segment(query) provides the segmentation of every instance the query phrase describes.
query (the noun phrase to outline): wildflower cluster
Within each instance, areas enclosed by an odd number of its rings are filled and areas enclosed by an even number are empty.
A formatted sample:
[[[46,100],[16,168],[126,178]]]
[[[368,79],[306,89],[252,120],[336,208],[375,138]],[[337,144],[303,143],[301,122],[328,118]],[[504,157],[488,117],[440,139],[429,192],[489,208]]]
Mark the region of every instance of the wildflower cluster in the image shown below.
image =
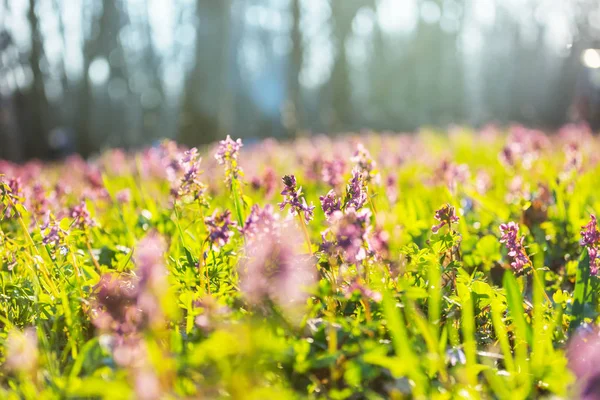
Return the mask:
[[[320,200],[322,209],[328,221],[332,215],[337,211],[341,211],[341,200],[336,194],[332,188],[325,196],[320,196]]]
[[[323,239],[322,249],[330,254],[342,257],[345,262],[352,264],[358,263],[366,259],[370,251],[368,237],[370,230],[370,220],[371,214],[368,209],[363,209],[358,211],[351,207],[345,209],[344,212],[338,210],[333,213],[330,219],[330,227],[322,233]],[[331,236],[331,241],[326,238]]]
[[[66,237],[68,236],[68,232],[60,227],[60,221],[57,221],[52,215],[48,215],[47,220],[42,224],[40,228],[42,232],[42,243],[45,245],[53,245],[54,248],[59,248],[64,246]]]
[[[451,193],[456,193],[459,185],[465,184],[469,179],[471,174],[468,165],[464,164],[458,164],[445,159],[443,159],[439,164],[434,174],[436,182],[447,186]]]
[[[600,358],[597,322],[600,298],[595,292],[600,266],[600,232],[594,214],[577,237],[581,214],[598,206],[596,188],[599,140],[575,126],[555,137],[513,127],[508,137],[496,129],[473,135],[454,127],[449,135],[364,135],[358,147],[354,139],[316,136],[282,144],[273,139],[245,148],[240,140],[224,139],[213,154],[167,142],[133,154],[120,150],[108,151],[89,161],[75,155],[62,162],[0,163],[0,398],[327,398],[450,398],[454,396],[490,398],[594,398],[598,387]],[[241,166],[252,178],[242,194]],[[536,250],[535,270],[526,243]],[[505,160],[498,162],[497,151],[505,145]],[[226,182],[219,178],[220,164],[226,167]],[[465,137],[474,151],[462,151]],[[284,197],[276,202],[271,196],[277,191]],[[309,203],[318,197],[319,210]],[[443,204],[434,214],[431,205]],[[276,190],[281,175],[284,188]]]
[[[276,227],[278,216],[274,214],[272,205],[268,204],[262,209],[256,204],[252,206],[251,211],[244,224],[244,226],[241,230],[242,234],[247,238],[252,238],[272,232]]]
[[[208,239],[214,250],[218,250],[229,242],[234,233],[234,229],[237,228],[237,223],[231,220],[231,213],[228,209],[222,212],[215,211],[213,215],[205,218],[205,224],[208,230]]]
[[[302,192],[302,188],[297,186],[295,175],[286,175],[282,178],[284,185],[284,189],[281,193],[284,197],[284,201],[278,204],[282,212],[289,204],[291,215],[300,215],[308,222],[312,220],[315,207],[311,204],[309,207],[304,197],[301,197]]]
[[[233,180],[238,180],[242,174],[242,170],[238,163],[238,158],[241,147],[243,147],[242,140],[238,138],[236,141],[232,140],[229,134],[225,140],[220,141],[215,157],[215,158],[220,165],[225,165],[226,183],[227,181],[230,185]]]
[[[351,160],[356,166],[361,173],[364,174],[364,179],[368,182],[379,183],[380,176],[376,168],[377,164],[371,156],[369,151],[366,149],[362,143],[358,143],[355,151],[351,158]]]
[[[71,208],[70,213],[70,217],[74,219],[72,225],[78,229],[85,231],[87,229],[96,226],[96,221],[92,218],[90,213],[85,202],[86,201],[82,201]]]
[[[91,311],[92,320],[96,328],[108,336],[108,345],[117,364],[126,367],[138,368],[146,362],[145,350],[141,335],[147,329],[160,329],[165,320],[161,306],[161,298],[166,292],[166,270],[164,264],[164,254],[166,250],[166,244],[162,238],[155,233],[151,233],[139,242],[134,252],[134,261],[137,268],[134,276],[116,276],[112,274],[104,274],[94,289],[94,301]]]
[[[2,207],[0,210],[3,217],[7,219],[20,214],[17,209],[17,205],[21,203],[22,190],[21,189],[21,183],[19,178],[9,178],[7,183],[4,179],[0,179],[0,200],[3,200],[0,204]]]
[[[352,176],[346,187],[346,191],[345,204],[346,207],[351,207],[357,210],[361,209],[367,201],[368,197],[366,189],[367,183],[365,176],[357,167],[352,170]]]
[[[516,223],[511,221],[506,224],[501,224],[499,228],[502,235],[499,243],[504,243],[508,251],[508,255],[512,258],[511,267],[515,272],[519,272],[523,270],[523,268],[531,264],[531,262],[523,247],[524,237],[519,237],[519,225]]]
[[[259,233],[250,240],[246,246],[247,260],[240,265],[240,282],[241,288],[247,299],[255,305],[269,300],[293,315],[299,306],[304,303],[308,295],[308,290],[315,284],[317,277],[314,261],[297,251],[299,244],[296,238],[300,235],[291,224],[275,225],[270,229]]]
[[[345,164],[343,160],[336,158],[332,160],[327,160],[323,162],[322,170],[321,175],[323,182],[330,186],[334,188],[341,184],[343,181],[343,175],[345,167]]]
[[[189,197],[194,201],[200,201],[200,204],[205,205],[206,203],[205,194],[206,190],[206,186],[199,178],[202,172],[200,169],[201,158],[196,148],[192,148],[181,155],[177,164],[177,169],[173,168],[173,171],[177,170],[181,171],[181,176],[174,187],[172,189],[172,193],[176,199],[178,199]]]
[[[439,223],[431,227],[431,229],[434,234],[437,234],[442,227],[446,225],[451,229],[453,223],[458,223],[459,219],[455,212],[455,208],[449,204],[445,204],[439,209],[435,213],[434,217]]]
[[[598,230],[596,217],[592,214],[590,217],[590,222],[582,227],[580,245],[586,247],[588,253],[589,259],[590,274],[594,276],[597,275],[600,268],[600,256],[599,252],[600,246],[600,231]]]

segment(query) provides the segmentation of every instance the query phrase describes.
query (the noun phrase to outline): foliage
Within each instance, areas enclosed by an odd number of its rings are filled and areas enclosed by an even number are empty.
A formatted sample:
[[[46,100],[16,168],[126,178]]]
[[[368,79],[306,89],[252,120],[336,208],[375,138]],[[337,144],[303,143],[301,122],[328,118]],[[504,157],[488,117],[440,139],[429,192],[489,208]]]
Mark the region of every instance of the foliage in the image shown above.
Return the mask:
[[[599,242],[594,218],[585,228],[584,246],[579,232],[599,205],[598,142],[582,127],[567,127],[554,137],[516,127],[507,134],[489,131],[479,136],[465,129],[445,136],[423,131],[417,136],[374,135],[303,139],[290,143],[267,141],[250,146],[226,139],[215,148],[185,150],[170,142],[132,155],[114,149],[87,163],[74,157],[59,164],[1,164],[0,209],[0,398],[330,398],[334,399],[383,398],[572,398],[593,391],[598,367],[581,374],[578,368],[600,341],[580,340],[575,351],[567,350],[572,335],[595,335],[599,309],[598,284],[592,253]],[[283,202],[280,213],[274,205]]]

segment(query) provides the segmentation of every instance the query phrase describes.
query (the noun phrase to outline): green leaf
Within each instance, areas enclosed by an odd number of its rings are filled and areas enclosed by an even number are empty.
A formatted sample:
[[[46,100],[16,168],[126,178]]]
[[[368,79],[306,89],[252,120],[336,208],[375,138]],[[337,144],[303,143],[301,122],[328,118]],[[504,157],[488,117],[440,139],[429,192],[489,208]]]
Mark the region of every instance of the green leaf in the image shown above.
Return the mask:
[[[572,331],[578,327],[583,322],[584,316],[584,307],[590,283],[590,278],[589,255],[587,250],[580,256],[576,275],[576,279],[573,300],[572,315],[574,319],[570,326],[570,330]]]

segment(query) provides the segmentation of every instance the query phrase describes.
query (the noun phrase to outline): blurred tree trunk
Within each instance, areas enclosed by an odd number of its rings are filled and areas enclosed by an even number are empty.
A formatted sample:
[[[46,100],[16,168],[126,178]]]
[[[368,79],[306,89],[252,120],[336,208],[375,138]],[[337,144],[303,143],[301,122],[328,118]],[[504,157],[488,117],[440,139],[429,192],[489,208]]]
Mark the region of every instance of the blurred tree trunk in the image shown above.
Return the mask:
[[[128,109],[119,102],[112,102],[108,97],[107,84],[97,88],[92,87],[89,74],[92,62],[97,59],[102,59],[110,63],[111,53],[120,53],[123,59],[124,53],[119,37],[121,30],[128,22],[120,0],[102,0],[102,13],[96,25],[95,16],[91,16],[90,32],[84,43],[82,77],[79,90],[77,133],[79,140],[79,150],[82,155],[87,156],[115,138],[122,140],[129,127],[127,116]],[[123,60],[117,65],[109,64],[109,73],[111,78],[120,78],[129,83],[126,64]]]
[[[150,24],[149,9],[150,5],[147,2],[144,8],[144,19],[142,29],[142,34],[145,39],[146,45],[143,51],[141,70],[142,68],[148,77],[149,87],[153,94],[158,96],[156,103],[146,104],[142,101],[142,128],[141,132],[142,136],[135,139],[132,145],[138,145],[145,139],[150,138],[154,140],[158,139],[165,134],[166,126],[162,126],[161,121],[166,120],[165,110],[166,106],[165,101],[165,93],[162,78],[160,72],[161,66],[159,57],[154,47],[152,37],[152,30]]]
[[[232,101],[230,96],[228,84],[228,62],[230,58],[229,36],[230,24],[230,0],[206,1],[198,0],[196,8],[198,23],[196,27],[196,35],[195,52],[193,66],[185,81],[180,120],[180,141],[189,145],[195,145],[199,143],[208,143],[222,136],[230,126]]]
[[[21,161],[23,157],[23,154],[19,137],[19,131],[17,122],[15,116],[17,111],[13,103],[13,95],[4,96],[0,95],[0,143],[3,143],[0,147],[0,159],[5,159],[13,161]]]
[[[331,112],[330,127],[332,131],[339,131],[349,129],[352,127],[354,120],[354,112],[352,102],[352,90],[350,78],[350,71],[346,51],[346,43],[352,31],[352,22],[360,5],[353,0],[331,0],[331,21],[333,29],[333,40],[336,50],[336,54],[333,65],[328,89],[331,94]]]
[[[15,106],[15,99],[19,94],[18,92],[10,93],[4,93],[0,92],[0,145],[0,159],[7,159],[13,161],[21,161],[23,156],[18,124],[17,117],[18,110]],[[15,69],[19,66],[17,57],[18,51],[15,46],[11,33],[0,28],[0,71],[7,76],[13,76]],[[0,16],[0,27],[4,20],[10,17],[10,15]]]
[[[291,9],[292,25],[290,36],[292,45],[291,54],[288,61],[288,77],[287,100],[286,108],[283,112],[283,124],[291,136],[296,136],[303,125],[303,102],[300,81],[300,75],[303,63],[303,46],[300,22],[301,16],[300,0],[291,0],[290,5]]]
[[[21,110],[27,114],[26,119],[21,126],[27,125],[28,129],[23,130],[26,139],[22,142],[26,145],[25,153],[26,157],[31,157],[44,158],[48,153],[48,127],[46,123],[48,118],[47,111],[49,106],[44,85],[44,77],[41,68],[42,61],[44,57],[42,36],[40,30],[39,19],[36,10],[37,5],[35,0],[29,0],[29,7],[27,15],[30,31],[30,49],[28,61],[32,74],[32,83],[25,93],[26,106],[27,110]]]

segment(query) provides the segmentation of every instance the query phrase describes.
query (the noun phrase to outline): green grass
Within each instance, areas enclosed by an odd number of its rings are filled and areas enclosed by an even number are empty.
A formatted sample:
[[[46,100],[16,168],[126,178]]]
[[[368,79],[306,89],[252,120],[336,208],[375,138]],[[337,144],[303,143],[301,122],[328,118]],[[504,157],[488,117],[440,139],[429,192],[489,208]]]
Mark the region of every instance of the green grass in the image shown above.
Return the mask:
[[[0,201],[0,365],[0,397],[9,399],[142,398],[240,398],[422,399],[483,398],[513,399],[577,397],[575,377],[568,369],[565,347],[579,325],[598,321],[598,278],[590,275],[588,253],[579,243],[581,227],[600,206],[600,170],[594,156],[600,147],[595,139],[579,139],[583,162],[580,171],[565,171],[565,138],[550,137],[547,145],[518,157],[514,166],[503,165],[497,156],[511,139],[504,135],[482,138],[466,131],[447,136],[425,132],[408,139],[374,135],[359,137],[378,163],[368,184],[369,236],[380,231],[388,233],[387,247],[353,264],[342,254],[323,251],[321,233],[330,227],[318,202],[331,188],[320,179],[319,163],[337,156],[345,161],[344,183],[350,178],[355,137],[242,147],[239,162],[246,174],[226,184],[223,167],[214,162],[214,149],[204,149],[199,180],[206,191],[196,199],[188,196],[173,203],[161,158],[151,152],[129,155],[121,166],[115,153],[108,152],[86,167],[72,162],[45,165],[36,173],[33,165],[5,168]],[[228,209],[241,227],[250,214],[251,206],[281,203],[282,176],[294,173],[308,203],[316,204],[314,220],[292,219],[296,234],[284,237],[285,245],[308,262],[317,278],[302,303],[289,308],[277,296],[251,301],[243,282],[246,266],[253,260],[252,241],[236,230],[228,243],[220,248],[212,247],[205,218]],[[143,273],[138,256],[144,251],[139,242],[156,233],[165,239],[165,253],[160,257],[167,274],[145,292],[156,305],[131,337],[94,324],[98,303],[98,284],[103,275],[138,285]],[[499,224],[518,221],[530,263],[521,273],[512,272],[506,247],[500,243]],[[47,206],[67,233],[58,246],[41,243],[46,234],[31,187],[42,182]],[[100,189],[85,202],[97,224],[80,230],[66,211],[93,188],[84,169],[101,171]],[[433,235],[434,212],[447,203],[455,208],[459,221]],[[115,340],[130,337],[134,361],[123,363]],[[251,184],[255,176],[261,178],[269,167],[275,172],[274,189]],[[14,176],[21,176],[22,193],[12,193],[7,181]],[[465,163],[470,174],[456,178],[454,165]],[[395,177],[396,202],[386,186],[387,177]],[[117,192],[129,188],[131,201],[117,202]],[[366,290],[349,292],[345,289],[354,282]],[[64,194],[53,189],[56,183],[70,187]],[[33,327],[35,341],[22,332]],[[345,183],[335,189],[339,196],[345,192]],[[288,218],[287,210],[280,213],[280,222]],[[531,167],[523,161],[534,155]],[[516,176],[523,183],[511,186]],[[308,241],[314,256],[307,254]]]

